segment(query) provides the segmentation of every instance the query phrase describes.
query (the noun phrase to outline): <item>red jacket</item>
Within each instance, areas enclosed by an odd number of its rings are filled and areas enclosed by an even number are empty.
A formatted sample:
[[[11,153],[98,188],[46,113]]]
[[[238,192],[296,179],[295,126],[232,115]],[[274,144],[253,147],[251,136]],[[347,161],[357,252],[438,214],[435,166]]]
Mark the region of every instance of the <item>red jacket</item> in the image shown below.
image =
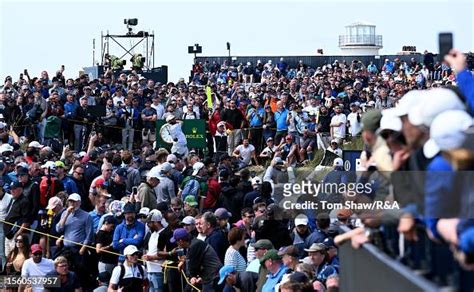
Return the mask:
[[[212,177],[207,180],[208,187],[205,200],[204,199],[204,204],[203,208],[215,208],[221,192],[221,187],[217,179],[213,177]]]

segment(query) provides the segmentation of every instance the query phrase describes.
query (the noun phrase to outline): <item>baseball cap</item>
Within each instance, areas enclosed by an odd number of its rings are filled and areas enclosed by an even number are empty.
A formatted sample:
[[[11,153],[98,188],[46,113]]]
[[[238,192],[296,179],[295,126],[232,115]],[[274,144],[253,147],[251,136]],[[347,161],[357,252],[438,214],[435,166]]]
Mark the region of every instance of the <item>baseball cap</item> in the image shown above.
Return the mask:
[[[56,161],[55,163],[56,167],[63,168],[65,168],[65,166],[64,162],[60,161]]]
[[[295,226],[305,225],[306,227],[308,224],[308,218],[307,216],[303,214],[299,214],[294,220]]]
[[[335,167],[342,167],[343,165],[343,160],[340,158],[336,158],[335,160],[334,158],[333,165]]]
[[[443,88],[434,88],[427,91],[426,96],[423,100],[423,102],[419,103],[408,112],[408,118],[411,124],[418,126],[424,125],[425,126],[430,126],[434,118],[441,113],[448,110],[465,110],[465,105],[454,91],[449,89]]]
[[[176,164],[178,160],[177,156],[174,154],[169,154],[167,157],[167,162],[171,163],[172,164]]]
[[[201,162],[196,162],[193,166],[193,171],[192,175],[194,176],[197,175],[200,170],[206,166]]]
[[[262,180],[258,177],[254,177],[253,179],[252,177],[251,184],[254,185],[260,185],[262,184]]]
[[[182,228],[178,228],[173,232],[173,236],[170,240],[171,243],[174,243],[180,240],[184,240],[189,238],[189,235],[186,229]]]
[[[225,280],[228,275],[235,272],[236,270],[234,266],[228,265],[224,265],[219,271],[219,276],[220,276],[219,280],[218,285],[221,285]]]
[[[20,166],[19,168],[18,166],[17,173],[18,178],[19,176],[28,175],[29,173],[28,174],[28,169],[24,167]]]
[[[12,152],[14,151],[14,147],[10,145],[5,143],[0,146],[0,154],[4,154],[6,152]]]
[[[72,193],[70,196],[69,194],[68,201],[72,200],[70,201],[81,201],[81,199],[80,195],[76,193]]]
[[[23,188],[22,184],[18,181],[13,181],[15,182],[11,182],[10,185],[10,189]]]
[[[31,253],[34,254],[38,252],[42,252],[41,253],[43,252],[42,247],[38,244],[33,244],[31,247]]]
[[[184,203],[189,205],[192,206],[197,206],[198,204],[194,196],[190,195],[186,196],[186,197],[184,201]]]
[[[136,213],[135,208],[135,206],[131,203],[126,203],[123,209],[123,212],[124,214],[129,213]]]
[[[51,161],[47,161],[46,163],[41,166],[41,168],[46,169],[44,168],[48,168],[54,170],[57,168],[57,167],[55,163],[56,162]]]
[[[33,141],[29,143],[28,147],[37,148],[41,149],[42,147],[43,149],[44,145],[42,145],[37,141]]]
[[[433,121],[430,128],[430,138],[424,146],[423,150],[426,157],[430,156],[435,150],[442,150],[444,151],[459,148],[462,146],[466,138],[465,131],[473,125],[473,119],[467,112],[460,110],[449,110],[438,115]],[[436,151],[433,156],[437,154]],[[449,127],[445,126],[449,124]]]
[[[127,177],[127,170],[124,168],[119,168],[116,172],[115,174],[120,176],[121,178],[125,180]]]
[[[158,209],[154,209],[150,211],[149,212],[147,219],[147,222],[160,222],[163,226],[165,222],[164,222],[165,220],[161,212],[162,211],[156,210]]]
[[[292,245],[289,246],[280,248],[278,254],[283,257],[284,255],[288,255],[297,258],[299,258],[299,250],[296,246]]]
[[[380,120],[380,126],[377,133],[379,133],[383,131],[384,130],[391,130],[396,132],[400,132],[402,129],[402,123],[400,117],[396,115],[396,109],[392,108],[391,109],[387,109],[382,111],[382,116]]]
[[[173,167],[172,163],[166,162],[160,165],[160,171],[163,175],[164,174],[170,171]]]
[[[400,99],[400,100],[395,108],[395,112],[394,110],[395,115],[399,117],[407,115],[410,110],[411,109],[423,100],[426,94],[426,92],[421,90],[412,90],[408,92]]]
[[[157,180],[160,176],[160,172],[159,167],[153,167],[147,174],[146,176],[150,178],[157,178]]]
[[[327,238],[323,241],[323,245],[327,246],[326,247],[326,249],[335,248],[336,248],[336,246],[334,240],[331,238]]]
[[[181,222],[182,224],[187,225],[193,225],[195,224],[195,220],[194,217],[190,216],[186,216]]]
[[[259,240],[253,244],[253,247],[256,249],[268,249],[266,250],[274,249],[274,247],[271,241],[267,239],[261,239]]]
[[[54,209],[56,206],[61,205],[62,205],[62,202],[60,198],[55,196],[53,197],[52,197],[48,200],[48,204],[46,209],[51,210],[49,209]]]
[[[150,214],[150,209],[148,207],[144,207],[140,209],[138,213],[138,215],[142,215],[147,216]]]
[[[129,246],[125,247],[124,251],[124,255],[126,256],[128,255],[132,255],[138,252],[139,252],[139,251],[136,246],[132,245],[127,245]]]
[[[214,214],[219,220],[224,219],[229,219],[232,215],[227,209],[223,208],[218,208],[214,213]]]
[[[367,111],[363,116],[362,114],[361,122],[362,130],[367,131],[376,132],[376,131],[380,126],[380,122],[382,115],[381,110],[375,109]]]
[[[278,256],[278,251],[275,249],[269,249],[260,260],[260,262],[263,266],[263,263],[267,260],[271,259],[272,260],[281,260],[282,258],[279,254]]]

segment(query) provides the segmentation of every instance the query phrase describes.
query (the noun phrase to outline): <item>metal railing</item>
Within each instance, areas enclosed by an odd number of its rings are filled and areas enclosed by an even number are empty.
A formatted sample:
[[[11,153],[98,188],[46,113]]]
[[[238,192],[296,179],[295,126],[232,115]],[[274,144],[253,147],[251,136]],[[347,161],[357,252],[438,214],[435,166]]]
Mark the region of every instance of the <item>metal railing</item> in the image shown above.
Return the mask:
[[[340,35],[339,38],[339,47],[348,46],[348,45],[369,46],[378,46],[382,47],[382,35]]]

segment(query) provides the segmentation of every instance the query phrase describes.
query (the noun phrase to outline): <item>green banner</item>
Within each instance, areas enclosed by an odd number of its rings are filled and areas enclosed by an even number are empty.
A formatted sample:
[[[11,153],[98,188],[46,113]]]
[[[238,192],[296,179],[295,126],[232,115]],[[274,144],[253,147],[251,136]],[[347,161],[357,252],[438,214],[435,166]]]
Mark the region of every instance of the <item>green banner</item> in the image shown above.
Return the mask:
[[[198,120],[182,120],[182,130],[186,137],[187,141],[187,145],[188,149],[195,148],[202,149],[206,148],[205,120],[200,119]],[[171,148],[172,144],[164,142],[160,134],[161,127],[166,124],[166,120],[156,120],[156,143],[158,148],[160,147],[167,148]]]

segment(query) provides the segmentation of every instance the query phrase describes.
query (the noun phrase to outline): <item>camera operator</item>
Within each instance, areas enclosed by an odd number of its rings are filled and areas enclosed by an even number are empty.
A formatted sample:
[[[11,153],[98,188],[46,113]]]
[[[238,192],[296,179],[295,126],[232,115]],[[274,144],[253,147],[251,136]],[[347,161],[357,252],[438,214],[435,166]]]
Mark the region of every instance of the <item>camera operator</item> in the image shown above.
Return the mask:
[[[85,145],[84,141],[87,136],[87,128],[88,124],[92,123],[94,119],[89,111],[87,102],[87,98],[84,96],[80,98],[80,106],[76,108],[75,113],[73,117],[74,123],[74,135],[75,137],[74,148],[77,153],[81,151]]]
[[[128,97],[124,99],[124,106],[119,108],[118,113],[119,125],[123,126],[122,133],[122,143],[124,149],[132,150],[133,143],[134,139],[134,127],[138,120],[139,112],[132,107],[130,99]]]

